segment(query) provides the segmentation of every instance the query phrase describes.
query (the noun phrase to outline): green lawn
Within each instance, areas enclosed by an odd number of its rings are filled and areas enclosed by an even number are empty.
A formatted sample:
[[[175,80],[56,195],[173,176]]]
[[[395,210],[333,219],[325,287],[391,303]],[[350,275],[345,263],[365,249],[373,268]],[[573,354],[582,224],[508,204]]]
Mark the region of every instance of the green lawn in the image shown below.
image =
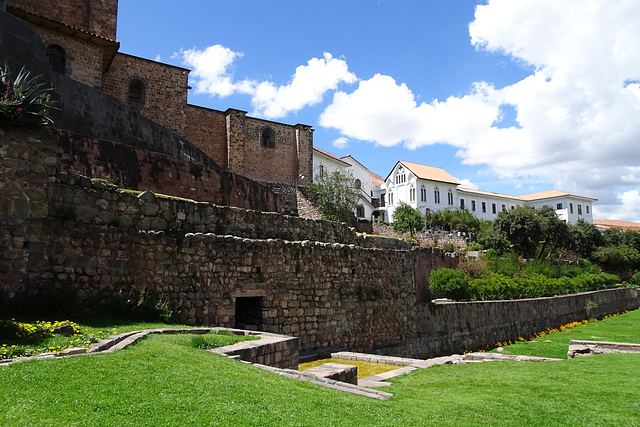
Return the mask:
[[[603,355],[546,363],[493,362],[464,365],[444,365],[418,371],[392,380],[393,386],[383,389],[396,395],[387,401],[379,401],[338,392],[272,374],[246,364],[194,348],[190,335],[154,335],[126,349],[109,354],[20,363],[0,368],[0,426],[42,425],[69,426],[91,425],[138,426],[143,425],[300,426],[409,425],[640,425],[640,382],[636,374],[640,369],[640,354]],[[598,332],[583,332],[604,340],[616,340],[620,337],[637,337],[638,311],[585,325]],[[546,336],[539,345],[556,345],[565,332]]]

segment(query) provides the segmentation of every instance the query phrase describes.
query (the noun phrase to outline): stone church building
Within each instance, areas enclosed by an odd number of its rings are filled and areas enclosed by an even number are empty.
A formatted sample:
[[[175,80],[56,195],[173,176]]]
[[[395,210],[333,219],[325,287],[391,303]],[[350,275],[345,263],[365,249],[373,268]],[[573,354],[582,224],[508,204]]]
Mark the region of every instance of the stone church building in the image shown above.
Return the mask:
[[[118,0],[1,0],[0,9],[6,7],[7,12],[29,23],[40,35],[50,66],[53,71],[101,91],[139,110],[140,114],[174,132],[198,148],[223,169],[256,181],[293,186],[304,184],[312,175],[313,130],[311,126],[300,124],[290,125],[249,117],[246,112],[235,109],[221,111],[188,104],[188,76],[190,70],[122,53],[116,35],[118,12]]]

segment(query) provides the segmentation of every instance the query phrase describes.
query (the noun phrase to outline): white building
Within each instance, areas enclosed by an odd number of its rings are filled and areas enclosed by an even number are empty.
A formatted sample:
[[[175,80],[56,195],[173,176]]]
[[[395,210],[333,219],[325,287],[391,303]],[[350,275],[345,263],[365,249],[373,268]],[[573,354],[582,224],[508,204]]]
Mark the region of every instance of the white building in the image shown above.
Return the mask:
[[[373,212],[377,209],[379,204],[377,195],[380,191],[380,186],[383,182],[382,178],[369,170],[354,158],[351,155],[340,158],[326,151],[314,147],[313,161],[314,181],[319,174],[327,173],[331,173],[339,169],[347,174],[351,174],[355,181],[356,190],[359,192],[360,202],[355,212],[357,219],[373,219]]]
[[[386,191],[386,206],[379,209],[385,209],[387,218],[393,222],[393,212],[400,202],[404,202],[424,212],[428,209],[435,211],[442,210],[448,207],[455,208],[466,208],[479,219],[488,220],[494,220],[500,212],[514,209],[519,206],[530,206],[534,208],[540,208],[544,206],[552,207],[561,219],[573,225],[580,219],[593,224],[592,205],[598,199],[555,190],[516,196],[507,195],[460,187],[460,182],[442,169],[399,160],[394,167],[384,183]]]
[[[357,210],[358,219],[380,220],[392,222],[394,210],[402,201],[424,213],[428,210],[439,211],[448,208],[465,208],[478,218],[484,220],[494,220],[500,212],[514,209],[519,206],[530,206],[537,209],[546,206],[552,207],[561,219],[572,225],[581,219],[593,225],[592,205],[598,199],[555,190],[517,196],[507,195],[461,187],[461,182],[440,168],[399,160],[384,181],[380,176],[370,171],[351,156],[339,158],[327,152],[314,147],[314,177],[323,171],[329,173],[339,168],[353,175],[360,191],[361,203]]]

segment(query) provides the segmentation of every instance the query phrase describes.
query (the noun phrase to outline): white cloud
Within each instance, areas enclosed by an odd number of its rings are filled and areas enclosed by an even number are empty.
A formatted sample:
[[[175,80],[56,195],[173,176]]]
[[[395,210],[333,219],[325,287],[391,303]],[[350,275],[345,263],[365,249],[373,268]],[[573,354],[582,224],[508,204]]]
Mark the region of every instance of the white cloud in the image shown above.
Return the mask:
[[[348,70],[347,62],[342,59],[333,58],[331,54],[325,52],[322,59],[312,58],[307,64],[298,67],[290,83],[279,87],[270,82],[264,82],[257,84],[253,93],[252,104],[258,114],[271,118],[277,118],[282,117],[293,111],[299,110],[304,107],[320,103],[325,92],[337,89],[339,83],[352,83],[356,81],[356,76]]]
[[[268,81],[260,82],[248,79],[236,81],[230,71],[234,61],[244,55],[221,45],[214,45],[201,50],[196,49],[182,50],[174,56],[179,57],[184,65],[193,69],[190,76],[196,92],[223,97],[238,93],[250,95],[255,114],[268,118],[279,118],[308,106],[320,103],[325,92],[337,89],[339,83],[352,83],[357,80],[356,76],[348,70],[346,60],[334,58],[330,53],[325,52],[322,58],[313,58],[296,69],[290,83],[280,86]]]
[[[640,63],[640,3],[636,0],[566,0],[490,0],[484,5],[477,6],[474,20],[469,27],[471,39],[476,48],[508,56],[534,70],[529,77],[503,88],[495,88],[489,83],[477,83],[466,96],[418,104],[411,89],[387,76],[377,75],[361,83],[353,93],[337,92],[320,119],[321,126],[337,128],[343,135],[386,146],[401,144],[411,148],[437,143],[448,144],[459,148],[457,155],[467,164],[485,165],[502,177],[535,177],[553,182],[556,188],[599,198],[602,206],[619,207],[632,217],[634,188],[640,184],[638,166],[640,155]],[[501,106],[507,104],[515,108],[517,126],[499,129]],[[640,205],[635,202],[635,213]]]
[[[193,81],[192,83],[197,93],[205,93],[214,96],[228,96],[237,91],[237,86],[233,81],[233,75],[227,70],[236,58],[244,56],[242,53],[235,52],[228,48],[221,45],[214,45],[201,50],[195,48],[181,51],[175,55],[181,58],[183,64],[192,68],[190,75]]]
[[[500,100],[493,87],[484,83],[477,83],[470,94],[462,98],[451,97],[443,102],[436,100],[429,104],[423,103],[417,105],[413,92],[404,84],[399,84],[390,76],[377,74],[367,81],[361,81],[354,93],[335,92],[332,104],[328,106],[319,119],[320,126],[337,128],[346,136],[366,141],[370,141],[383,146],[392,146],[402,142],[410,148],[441,142],[448,142],[457,146],[463,146],[468,136],[489,127],[496,119],[499,113]]]
[[[468,179],[459,179],[459,180],[461,183],[461,187],[469,189],[472,189],[479,190],[479,186]]]
[[[348,147],[349,140],[347,138],[343,137],[339,137],[332,142],[332,146],[336,147],[337,148],[343,149]]]
[[[640,221],[640,213],[639,209],[640,203],[640,192],[637,190],[631,190],[616,194],[616,199],[605,204],[597,203],[594,206],[594,217],[601,219],[612,219],[626,221]]]

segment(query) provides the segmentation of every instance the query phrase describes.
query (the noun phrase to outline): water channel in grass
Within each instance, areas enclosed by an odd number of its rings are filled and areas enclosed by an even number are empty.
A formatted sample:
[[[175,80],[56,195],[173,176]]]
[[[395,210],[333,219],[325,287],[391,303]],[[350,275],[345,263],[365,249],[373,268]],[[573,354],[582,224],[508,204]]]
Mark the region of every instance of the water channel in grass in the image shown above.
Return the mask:
[[[330,358],[325,358],[299,364],[298,370],[302,371],[328,363],[333,363],[357,366],[358,379],[366,378],[366,377],[379,374],[401,368],[402,366],[353,360]]]

